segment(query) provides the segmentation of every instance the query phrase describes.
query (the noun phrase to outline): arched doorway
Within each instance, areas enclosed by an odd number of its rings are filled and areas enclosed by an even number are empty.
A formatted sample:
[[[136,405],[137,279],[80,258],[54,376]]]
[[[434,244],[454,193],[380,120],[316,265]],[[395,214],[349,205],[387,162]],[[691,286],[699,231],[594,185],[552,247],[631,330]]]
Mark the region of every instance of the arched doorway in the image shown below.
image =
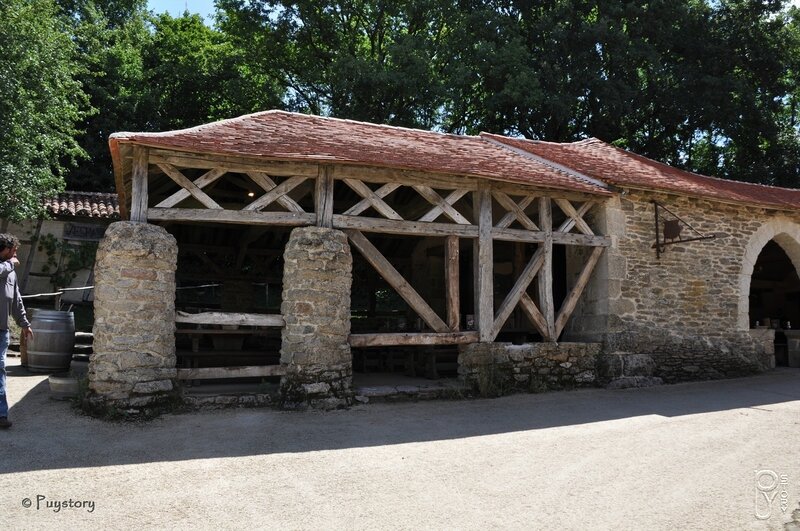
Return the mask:
[[[800,225],[785,218],[776,218],[762,225],[751,238],[744,253],[741,275],[739,281],[740,292],[738,322],[739,329],[745,330],[758,326],[766,326],[776,329],[776,365],[787,365],[785,328],[789,322],[793,330],[800,329],[800,278],[797,273],[800,269]]]

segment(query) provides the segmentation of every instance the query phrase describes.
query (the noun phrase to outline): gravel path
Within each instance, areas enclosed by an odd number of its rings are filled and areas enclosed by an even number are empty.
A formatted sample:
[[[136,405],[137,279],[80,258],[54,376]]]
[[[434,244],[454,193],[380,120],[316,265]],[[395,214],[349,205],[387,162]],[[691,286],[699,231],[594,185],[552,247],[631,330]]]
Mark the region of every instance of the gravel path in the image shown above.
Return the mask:
[[[12,357],[9,389],[13,427],[0,432],[0,529],[258,528],[275,529],[726,529],[790,529],[794,509],[800,522],[800,370],[784,369],[751,378],[620,391],[594,390],[514,396],[498,399],[365,405],[338,412],[287,412],[264,409],[209,411],[166,416],[144,424],[108,423],[74,413],[69,403],[51,399],[45,376],[27,374]]]

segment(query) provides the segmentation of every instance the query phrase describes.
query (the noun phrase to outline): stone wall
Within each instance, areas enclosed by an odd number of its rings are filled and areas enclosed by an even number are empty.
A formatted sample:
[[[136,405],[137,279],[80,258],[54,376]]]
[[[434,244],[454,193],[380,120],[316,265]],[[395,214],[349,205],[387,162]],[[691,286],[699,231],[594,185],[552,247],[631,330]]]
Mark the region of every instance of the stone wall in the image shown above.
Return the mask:
[[[88,375],[91,403],[119,408],[138,408],[154,405],[171,397],[176,371],[174,328],[175,271],[177,262],[177,243],[162,227],[142,223],[118,222],[110,225],[98,249],[95,269],[94,334],[94,352],[91,358]]]
[[[751,334],[748,314],[748,296],[753,265],[764,245],[772,238],[779,243],[796,265],[800,267],[800,215],[789,216],[762,208],[731,205],[712,201],[627,190],[622,196],[610,200],[598,219],[600,232],[612,236],[612,246],[607,249],[583,298],[571,321],[566,337],[571,340],[603,341],[606,352],[624,351],[651,355],[658,365],[657,373],[667,381],[741,375],[770,368],[772,361],[770,342]],[[655,257],[654,199],[705,235],[714,234],[716,238],[667,246],[659,259]],[[684,226],[684,237],[697,236]]]
[[[331,408],[346,406],[352,401],[352,361],[348,338],[350,331],[350,292],[352,280],[352,258],[347,238],[341,231],[316,227],[304,227],[293,229],[284,252],[284,272],[281,311],[286,323],[282,333],[281,362],[288,370],[281,383],[281,398],[284,406],[310,405],[314,407]]]
[[[510,343],[475,343],[459,347],[459,374],[461,379],[483,396],[497,396],[513,392],[556,390],[595,386],[597,382],[596,363],[602,347],[595,343],[532,343],[520,345],[514,345]]]

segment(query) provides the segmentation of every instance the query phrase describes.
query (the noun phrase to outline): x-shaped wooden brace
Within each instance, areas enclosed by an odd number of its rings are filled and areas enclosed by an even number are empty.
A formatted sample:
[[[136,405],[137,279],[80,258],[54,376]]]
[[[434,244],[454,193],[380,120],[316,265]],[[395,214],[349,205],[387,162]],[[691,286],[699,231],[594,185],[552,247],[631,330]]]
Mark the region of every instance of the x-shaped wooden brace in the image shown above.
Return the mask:
[[[404,219],[382,199],[401,186],[397,183],[386,184],[374,192],[366,185],[361,181],[353,179],[342,179],[348,186],[363,198],[361,201],[343,213],[345,215],[350,215],[355,216],[372,207],[383,216],[389,219],[398,220]]]
[[[183,188],[155,206],[158,208],[169,208],[174,206],[190,196],[196,199],[202,204],[208,208],[213,209],[222,209],[222,207],[218,204],[201,189],[214,182],[227,172],[225,169],[219,168],[211,169],[193,182],[185,176],[173,165],[166,163],[158,163],[158,167],[175,182]]]
[[[509,212],[497,223],[497,228],[507,228],[517,219],[523,227],[528,230],[535,231],[539,230],[538,226],[525,214],[524,210],[535,200],[535,196],[525,196],[518,205],[513,199],[503,192],[494,191],[493,195],[500,205],[504,207]]]
[[[582,218],[591,208],[595,203],[592,201],[585,201],[577,211],[567,199],[554,199],[554,201],[559,207],[568,217],[559,228],[557,232],[563,232],[568,233],[573,227],[577,227],[580,232],[587,235],[594,235],[594,233],[588,225]]]
[[[266,174],[261,172],[247,172],[247,175],[266,192],[270,192],[279,186]],[[278,203],[291,212],[305,213],[304,209],[294,200],[286,194],[277,197],[274,201]],[[292,188],[287,189],[287,193],[294,187],[293,185]],[[264,204],[257,208],[267,206]],[[302,180],[297,183],[300,184]]]
[[[308,179],[302,176],[297,176],[291,177],[279,185],[276,186],[274,182],[264,174],[257,172],[247,172],[249,176],[266,191],[266,193],[242,209],[248,211],[259,210],[264,208],[273,202],[277,202],[291,211],[300,212],[305,212],[296,202],[286,195],[289,192]]]
[[[435,221],[440,215],[444,213],[454,221],[463,224],[462,220],[467,220],[456,210],[452,206],[465,195],[470,192],[467,190],[453,190],[447,197],[443,199],[432,189],[428,187],[417,187],[413,187],[427,200],[436,206],[417,221],[430,222]],[[423,192],[418,188],[424,188]]]

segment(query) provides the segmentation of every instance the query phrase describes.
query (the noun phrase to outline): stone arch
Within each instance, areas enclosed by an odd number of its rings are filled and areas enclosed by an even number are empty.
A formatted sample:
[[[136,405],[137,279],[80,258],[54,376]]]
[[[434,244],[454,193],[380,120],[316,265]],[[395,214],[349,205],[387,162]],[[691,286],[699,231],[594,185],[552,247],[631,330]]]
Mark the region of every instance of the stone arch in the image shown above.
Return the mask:
[[[737,328],[741,330],[748,330],[750,326],[749,317],[749,297],[751,282],[751,277],[757,260],[765,245],[773,240],[785,251],[800,276],[800,225],[787,218],[779,217],[770,220],[762,225],[751,237],[746,247],[742,261],[742,267],[739,277],[739,298],[737,324]]]

